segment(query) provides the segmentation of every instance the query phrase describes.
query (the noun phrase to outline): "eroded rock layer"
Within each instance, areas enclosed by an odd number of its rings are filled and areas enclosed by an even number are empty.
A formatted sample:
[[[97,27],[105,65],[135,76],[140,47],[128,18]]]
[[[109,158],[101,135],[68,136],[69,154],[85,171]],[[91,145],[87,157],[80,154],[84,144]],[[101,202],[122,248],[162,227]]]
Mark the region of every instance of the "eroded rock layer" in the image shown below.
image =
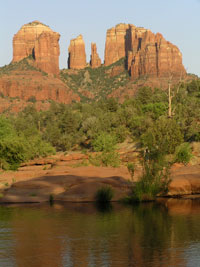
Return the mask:
[[[15,99],[27,101],[42,101],[51,100],[62,103],[68,104],[74,101],[80,101],[80,97],[76,94],[59,79],[55,78],[52,76],[44,76],[41,72],[37,71],[31,71],[27,70],[27,71],[12,72],[8,75],[4,75],[0,77],[0,94],[5,97],[9,97]]]
[[[97,52],[97,48],[95,43],[91,43],[91,59],[90,64],[92,68],[97,68],[101,66],[101,60]]]
[[[58,33],[54,32],[47,26],[38,21],[33,21],[33,22],[26,24],[19,30],[17,34],[14,35],[13,42],[13,62],[17,62],[31,55],[32,55],[35,60],[35,65],[42,70],[48,73],[57,74],[59,73],[59,56],[60,52],[59,45],[59,39],[60,35]]]
[[[82,35],[79,35],[77,38],[73,39],[70,41],[70,45],[68,49],[69,54],[68,63],[68,68],[71,69],[84,69],[86,66],[86,59],[85,44]]]
[[[121,58],[126,57],[127,61],[127,67],[130,72],[132,78],[135,79],[142,76],[169,77],[170,75],[179,76],[184,76],[186,73],[185,69],[182,63],[182,55],[180,51],[176,46],[169,42],[165,40],[163,36],[159,33],[155,34],[149,30],[141,27],[136,27],[131,24],[118,24],[117,26],[110,29],[107,32],[105,51],[105,65],[107,66],[117,61]]]

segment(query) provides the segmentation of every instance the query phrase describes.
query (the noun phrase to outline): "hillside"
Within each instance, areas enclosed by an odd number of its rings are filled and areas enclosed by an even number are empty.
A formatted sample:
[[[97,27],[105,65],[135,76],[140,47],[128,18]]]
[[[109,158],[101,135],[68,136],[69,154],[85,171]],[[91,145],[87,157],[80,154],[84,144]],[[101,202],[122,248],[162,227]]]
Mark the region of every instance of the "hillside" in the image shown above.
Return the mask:
[[[109,97],[114,91],[120,88],[125,87],[130,83],[130,79],[128,73],[125,69],[124,65],[126,60],[123,58],[115,63],[107,67],[103,66],[93,69],[90,67],[80,70],[71,70],[67,69],[61,70],[60,74],[61,80],[70,87],[73,91],[79,95],[82,101],[86,101],[91,99],[96,100],[103,98]]]
[[[33,58],[30,56],[23,59],[18,62],[10,63],[10,64],[0,68],[0,111],[6,110],[17,111],[21,110],[28,104],[37,102],[38,109],[45,109],[49,106],[49,102],[54,101],[67,104],[73,101],[79,101],[78,95],[74,93],[71,89],[58,78],[55,75],[49,74],[39,69],[35,66]]]
[[[125,57],[116,62],[108,66],[101,65],[101,67],[96,68],[86,67],[85,69],[77,70],[66,69],[60,70],[60,74],[58,77],[47,73],[37,68],[31,55],[18,62],[14,62],[0,68],[0,112],[5,111],[19,111],[31,103],[35,103],[38,110],[48,108],[51,101],[68,104],[74,102],[87,102],[96,101],[107,98],[115,98],[122,102],[126,99],[134,96],[138,89],[142,87],[148,86],[152,88],[161,88],[165,91],[168,87],[169,78],[156,78],[145,76],[132,80],[128,72],[125,67]],[[187,75],[184,79],[185,82],[198,78],[193,75]],[[180,82],[180,78],[174,77],[172,80],[172,84],[176,84]]]
[[[10,64],[0,68],[0,111],[17,111],[21,110],[30,103],[35,103],[38,110],[48,108],[50,102],[54,101],[60,103],[69,104],[73,102],[91,102],[109,98],[115,98],[122,103],[125,99],[130,98],[135,95],[138,89],[144,87],[159,88],[167,91],[169,82],[172,86],[181,82],[186,82],[193,77],[187,75],[186,71],[182,63],[182,55],[178,47],[168,41],[159,33],[154,33],[147,29],[130,24],[121,23],[112,28],[107,30],[105,45],[104,62],[102,65],[97,50],[96,42],[91,44],[91,52],[90,63],[87,63],[86,58],[85,44],[82,34],[71,40],[68,50],[68,69],[59,70],[59,59],[60,51],[59,42],[60,34],[54,31],[49,27],[38,21],[34,21],[27,24],[23,25],[13,38],[13,58]]]
[[[144,75],[136,79],[132,79],[126,69],[126,58],[122,58],[114,63],[108,66],[101,65],[101,67],[95,68],[87,67],[80,70],[64,69],[60,71],[60,78],[68,87],[72,89],[74,93],[79,95],[81,101],[96,101],[102,99],[111,97],[116,98],[121,102],[122,102],[127,98],[133,97],[139,88],[147,86],[153,88],[160,88],[166,90],[168,87],[169,79],[173,85],[177,84],[181,81],[189,81],[195,77],[188,75],[184,77],[178,76],[170,78],[170,76],[166,77],[152,77],[148,75]]]

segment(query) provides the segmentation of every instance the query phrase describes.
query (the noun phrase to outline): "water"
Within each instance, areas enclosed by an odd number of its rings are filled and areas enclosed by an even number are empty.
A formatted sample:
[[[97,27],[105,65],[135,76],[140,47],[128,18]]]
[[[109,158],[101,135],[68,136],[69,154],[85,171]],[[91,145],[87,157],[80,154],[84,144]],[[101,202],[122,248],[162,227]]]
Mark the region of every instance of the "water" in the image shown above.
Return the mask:
[[[99,266],[103,267],[154,266],[200,266],[200,202],[197,200],[193,201],[189,200],[171,200],[167,205],[158,203],[144,204],[129,207],[116,204],[106,210],[91,204],[55,204],[54,206],[44,205],[0,206],[0,267],[7,267],[18,266],[23,267],[57,267],[61,266],[74,267],[94,267]]]

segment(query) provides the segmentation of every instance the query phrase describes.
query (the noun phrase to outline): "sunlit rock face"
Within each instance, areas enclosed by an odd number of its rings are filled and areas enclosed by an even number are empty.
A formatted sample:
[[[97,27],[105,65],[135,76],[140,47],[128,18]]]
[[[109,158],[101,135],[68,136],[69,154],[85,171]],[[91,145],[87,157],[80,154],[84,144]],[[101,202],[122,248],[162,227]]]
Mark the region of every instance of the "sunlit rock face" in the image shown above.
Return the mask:
[[[101,60],[97,52],[97,48],[95,43],[92,43],[91,46],[91,59],[90,64],[92,68],[97,68],[101,66]]]
[[[49,32],[43,32],[39,37],[35,43],[35,50],[34,48],[35,54],[35,58],[37,66],[41,69],[48,73],[50,73],[58,75],[59,73],[59,56],[60,52],[59,45],[59,40],[60,36],[59,34],[54,32],[53,34]]]
[[[70,45],[68,49],[69,54],[68,63],[68,68],[71,69],[84,69],[86,66],[86,59],[85,44],[82,35],[79,35],[77,38],[73,39],[70,41]]]
[[[13,42],[13,62],[17,62],[31,55],[32,55],[35,61],[35,66],[48,73],[54,74],[58,75],[59,71],[59,57],[60,53],[59,42],[60,35],[49,28],[49,27],[38,21],[33,21],[33,22],[23,25],[19,31],[14,35]]]
[[[128,35],[131,24],[119,24],[114,27],[110,29],[107,30],[106,40],[105,51],[105,57],[104,61],[105,65],[106,66],[110,65],[117,61],[121,58],[125,57],[129,48],[126,46],[130,45],[130,41],[131,41]]]
[[[178,47],[167,41],[164,38],[160,33],[154,34],[150,30],[140,27],[136,27],[131,24],[118,24],[117,26],[112,28],[107,31],[105,51],[105,65],[107,66],[117,61],[121,58],[126,57],[126,64],[133,80],[142,76],[169,77],[170,75],[179,76],[184,76],[186,73],[185,69],[182,63],[182,55]]]

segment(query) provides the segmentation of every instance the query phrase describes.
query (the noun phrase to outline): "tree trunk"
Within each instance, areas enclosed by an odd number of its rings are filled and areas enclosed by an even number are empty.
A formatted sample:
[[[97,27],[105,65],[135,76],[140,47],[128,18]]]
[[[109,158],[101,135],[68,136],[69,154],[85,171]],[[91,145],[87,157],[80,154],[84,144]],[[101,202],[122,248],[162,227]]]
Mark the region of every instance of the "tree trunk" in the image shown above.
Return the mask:
[[[172,104],[171,89],[171,83],[169,83],[168,90],[168,117],[171,118],[172,116]]]

